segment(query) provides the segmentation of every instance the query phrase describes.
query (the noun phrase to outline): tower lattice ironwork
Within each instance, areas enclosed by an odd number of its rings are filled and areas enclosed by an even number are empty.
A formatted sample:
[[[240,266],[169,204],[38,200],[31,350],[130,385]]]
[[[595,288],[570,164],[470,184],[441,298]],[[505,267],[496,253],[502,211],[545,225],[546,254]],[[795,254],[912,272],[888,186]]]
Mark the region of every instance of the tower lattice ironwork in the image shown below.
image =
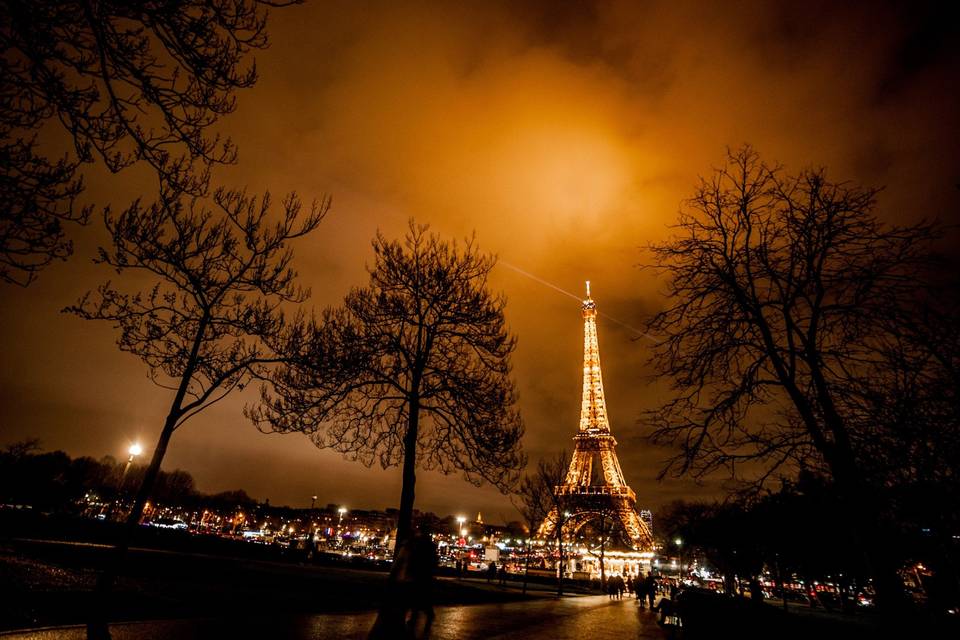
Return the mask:
[[[575,446],[570,465],[563,484],[556,488],[568,515],[561,519],[555,509],[544,521],[538,532],[539,537],[548,537],[554,534],[558,522],[562,522],[566,534],[573,535],[585,524],[604,514],[616,515],[632,542],[634,548],[645,551],[652,549],[652,534],[648,525],[637,513],[635,492],[626,484],[615,450],[616,441],[611,433],[605,402],[599,355],[596,320],[597,313],[596,306],[590,295],[590,285],[587,281],[587,296],[582,305],[584,328],[583,388],[579,430],[574,438]]]

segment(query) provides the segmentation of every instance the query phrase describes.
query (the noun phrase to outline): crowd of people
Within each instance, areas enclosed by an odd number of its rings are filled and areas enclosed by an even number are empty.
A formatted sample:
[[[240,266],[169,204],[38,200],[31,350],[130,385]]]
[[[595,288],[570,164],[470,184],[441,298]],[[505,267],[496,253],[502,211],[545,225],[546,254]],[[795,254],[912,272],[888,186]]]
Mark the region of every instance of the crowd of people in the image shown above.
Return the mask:
[[[635,575],[625,577],[619,574],[608,577],[604,586],[609,599],[622,599],[625,594],[632,594],[641,608],[649,608],[654,612],[660,614],[660,624],[678,623],[678,609],[676,605],[677,596],[679,591],[676,585],[663,583],[658,575],[651,573],[645,575],[641,572]],[[658,602],[656,598],[658,594],[663,595]]]

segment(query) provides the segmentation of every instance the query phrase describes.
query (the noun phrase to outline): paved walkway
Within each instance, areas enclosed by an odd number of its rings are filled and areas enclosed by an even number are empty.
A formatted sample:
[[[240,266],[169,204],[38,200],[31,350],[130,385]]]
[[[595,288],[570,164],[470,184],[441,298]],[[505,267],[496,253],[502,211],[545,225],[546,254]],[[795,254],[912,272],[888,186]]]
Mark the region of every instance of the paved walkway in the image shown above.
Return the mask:
[[[592,640],[661,639],[667,636],[657,624],[653,613],[639,609],[634,599],[611,601],[605,596],[585,596],[559,599],[438,608],[430,640],[487,640],[513,638],[528,640],[572,640],[576,638],[588,638]],[[173,638],[180,640],[206,640],[212,637],[249,637],[297,640],[318,640],[332,638],[348,640],[365,638],[376,615],[372,613],[307,616],[281,619],[248,618],[256,613],[256,603],[238,603],[237,618],[230,620],[181,620],[118,624],[111,627],[113,640],[159,640]],[[82,626],[0,635],[5,640],[85,640],[86,634]]]

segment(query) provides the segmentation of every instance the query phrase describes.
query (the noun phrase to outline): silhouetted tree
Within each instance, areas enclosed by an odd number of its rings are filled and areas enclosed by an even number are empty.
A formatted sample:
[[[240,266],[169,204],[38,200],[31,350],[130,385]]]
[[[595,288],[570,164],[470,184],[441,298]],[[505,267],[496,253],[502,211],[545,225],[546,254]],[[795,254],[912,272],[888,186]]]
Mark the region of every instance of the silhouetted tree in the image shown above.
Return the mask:
[[[351,289],[340,308],[326,309],[318,321],[304,322],[287,342],[298,349],[272,380],[274,390],[264,389],[261,406],[248,408],[248,414],[262,430],[307,433],[319,448],[329,447],[369,466],[377,460],[384,468],[402,464],[402,486],[396,543],[398,550],[411,534],[417,466],[449,473],[459,469],[472,484],[487,481],[504,490],[510,489],[525,461],[519,445],[523,429],[509,372],[515,341],[507,331],[503,313],[505,298],[490,294],[486,281],[496,259],[480,253],[471,239],[463,245],[447,242],[412,222],[403,242],[389,241],[379,233],[373,242],[374,259],[368,287]],[[397,620],[383,609],[373,633],[395,628]]]
[[[280,216],[272,215],[269,193],[259,199],[239,191],[216,191],[211,209],[198,200],[184,198],[144,207],[138,202],[120,214],[105,212],[105,222],[113,244],[100,250],[98,261],[146,288],[127,293],[109,282],[65,310],[86,319],[107,321],[119,329],[118,348],[144,360],[154,383],[174,393],[155,448],[126,523],[125,533],[117,545],[116,563],[104,575],[101,585],[108,590],[115,570],[125,555],[130,535],[137,526],[174,431],[203,410],[249,382],[251,378],[263,376],[278,358],[275,348],[285,326],[281,305],[303,302],[310,293],[296,284],[290,241],[315,230],[327,210],[327,202],[304,213],[300,202],[293,193],[284,199]]]
[[[585,538],[587,552],[599,559],[601,585],[606,585],[606,576],[605,563],[606,553],[611,543],[615,543],[617,539],[616,535],[621,529],[618,510],[610,503],[606,501],[601,501],[593,507],[592,511],[582,530]]]
[[[519,447],[523,429],[509,372],[515,340],[508,334],[503,314],[505,299],[487,291],[487,277],[496,260],[480,253],[471,239],[462,246],[445,242],[422,226],[412,224],[403,242],[390,241],[379,234],[373,242],[375,258],[368,287],[352,289],[341,307],[325,310],[319,320],[301,323],[286,342],[298,349],[272,379],[272,389],[264,388],[261,405],[247,409],[250,417],[264,431],[307,433],[319,448],[333,448],[369,466],[378,461],[384,468],[402,464],[402,483],[397,540],[398,545],[409,535],[412,521],[417,467],[449,473],[459,469],[471,483],[489,482],[502,489],[510,488],[525,460]]]
[[[267,6],[282,6],[291,2],[263,2],[256,0],[94,1],[4,0],[0,4],[0,172],[0,280],[27,286],[44,266],[72,253],[62,223],[86,223],[92,208],[76,208],[75,201],[84,188],[79,165],[99,160],[108,170],[115,173],[141,160],[149,164],[165,187],[195,195],[206,194],[210,164],[234,162],[237,152],[232,143],[207,132],[220,117],[235,110],[235,90],[251,87],[257,80],[255,64],[243,64],[250,50],[267,47]],[[47,154],[52,142],[38,143],[38,132],[57,125],[66,132],[72,151],[51,159]]]
[[[675,238],[651,247],[658,271],[667,276],[668,306],[650,321],[649,330],[660,338],[652,358],[660,374],[673,382],[674,397],[651,416],[654,442],[680,445],[681,451],[663,470],[700,476],[722,468],[736,475],[744,468],[761,469],[760,482],[782,469],[810,468],[829,475],[849,504],[850,519],[876,575],[878,591],[890,598],[898,589],[887,549],[877,543],[874,496],[864,481],[863,460],[857,447],[874,429],[846,401],[882,357],[878,344],[890,331],[885,322],[913,304],[923,273],[931,261],[930,242],[938,236],[936,225],[885,226],[873,216],[877,190],[829,182],[821,169],[788,177],[779,166],[767,166],[749,146],[730,154],[728,164],[702,182],[680,216]]]
[[[555,456],[539,460],[536,469],[524,477],[517,488],[515,506],[530,524],[532,535],[539,535],[542,526],[550,527],[558,555],[557,569],[558,585],[558,595],[562,595],[565,569],[565,558],[563,536],[566,532],[570,503],[569,496],[561,490],[569,464],[569,457],[564,450]]]

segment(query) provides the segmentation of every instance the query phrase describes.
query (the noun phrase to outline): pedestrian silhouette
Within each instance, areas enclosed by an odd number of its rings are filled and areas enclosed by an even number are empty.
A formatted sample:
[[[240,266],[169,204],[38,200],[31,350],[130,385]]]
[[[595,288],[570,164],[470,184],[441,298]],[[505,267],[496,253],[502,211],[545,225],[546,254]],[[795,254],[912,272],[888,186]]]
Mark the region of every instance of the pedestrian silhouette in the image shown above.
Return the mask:
[[[646,600],[645,579],[642,573],[639,573],[632,578],[631,585],[635,597],[640,607],[644,609]]]
[[[657,590],[657,582],[656,577],[652,572],[644,579],[644,594],[648,599],[650,608],[653,609]]]
[[[488,564],[487,573],[487,582],[490,583],[497,575],[497,567],[496,562],[492,561]]]

